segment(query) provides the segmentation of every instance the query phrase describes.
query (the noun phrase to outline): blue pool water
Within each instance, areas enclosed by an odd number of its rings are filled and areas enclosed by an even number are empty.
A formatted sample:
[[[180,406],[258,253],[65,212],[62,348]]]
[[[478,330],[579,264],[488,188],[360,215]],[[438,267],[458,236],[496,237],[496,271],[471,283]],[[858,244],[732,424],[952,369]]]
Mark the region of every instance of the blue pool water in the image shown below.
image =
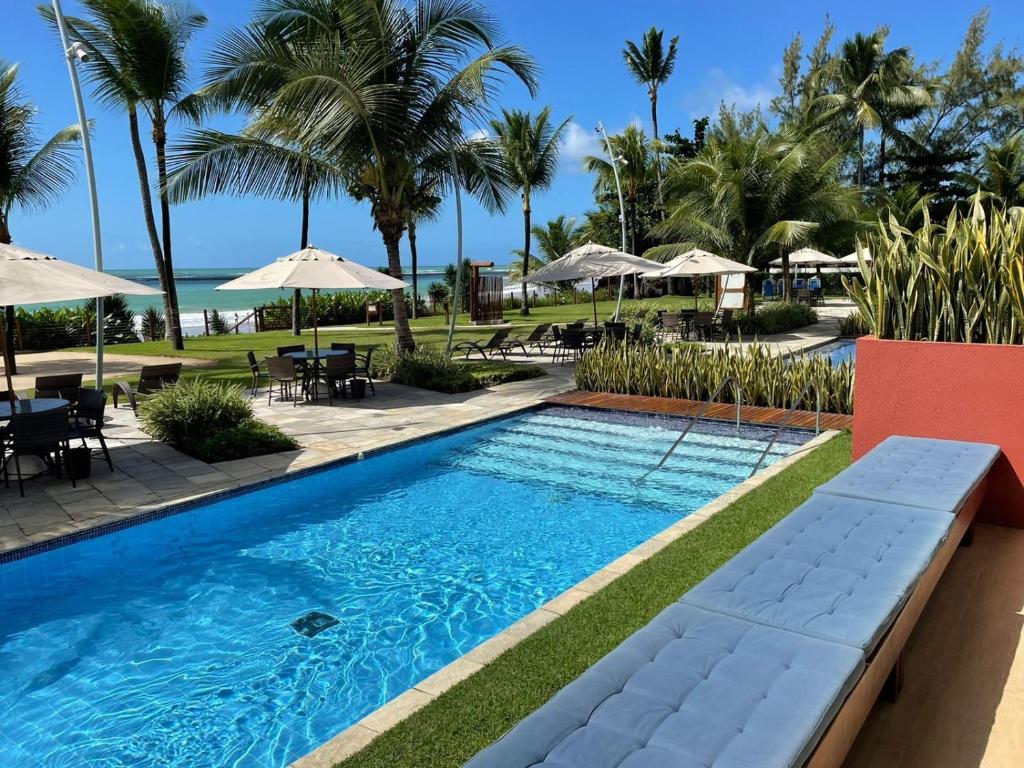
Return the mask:
[[[747,477],[770,432],[700,423],[668,464],[639,486],[633,481],[657,462],[684,422],[553,408],[519,415],[221,500],[162,519],[0,565],[0,754],[3,767],[285,766],[562,591]],[[311,611],[322,611],[339,622],[311,638],[298,634],[291,623]],[[776,444],[771,461],[789,453],[809,435],[793,431]]]
[[[834,368],[843,363],[849,361],[852,365],[856,361],[856,344],[855,340],[849,339],[843,339],[825,345],[812,350],[813,354],[824,355],[828,356]]]

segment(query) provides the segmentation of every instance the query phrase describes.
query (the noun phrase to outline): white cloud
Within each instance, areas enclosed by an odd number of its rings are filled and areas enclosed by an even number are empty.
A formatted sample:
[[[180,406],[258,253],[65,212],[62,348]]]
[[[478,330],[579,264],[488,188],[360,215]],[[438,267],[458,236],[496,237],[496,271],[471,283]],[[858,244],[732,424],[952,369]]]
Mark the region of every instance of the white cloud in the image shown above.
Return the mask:
[[[467,137],[468,140],[473,141],[479,140],[483,139],[488,138],[489,134],[487,130],[479,127],[470,132]]]
[[[581,170],[581,160],[588,155],[601,155],[600,141],[595,131],[586,129],[576,121],[570,121],[562,136],[560,144],[560,159],[565,166],[573,170]]]
[[[760,106],[762,111],[766,111],[771,100],[779,91],[777,84],[760,82],[748,84],[741,84],[734,81],[720,68],[712,68],[707,74],[703,84],[684,99],[683,105],[694,119],[708,114],[713,118],[717,113],[720,105],[724,103],[728,106],[733,106],[740,111],[747,111]]]

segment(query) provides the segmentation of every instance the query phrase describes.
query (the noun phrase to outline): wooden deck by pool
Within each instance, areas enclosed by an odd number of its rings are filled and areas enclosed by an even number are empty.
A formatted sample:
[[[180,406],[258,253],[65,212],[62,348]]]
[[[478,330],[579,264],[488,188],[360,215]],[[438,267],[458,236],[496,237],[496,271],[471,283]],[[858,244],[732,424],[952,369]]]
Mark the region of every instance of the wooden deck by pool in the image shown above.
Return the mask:
[[[649,396],[611,394],[575,390],[547,398],[546,402],[564,405],[635,411],[676,416],[695,416],[704,404],[699,401]],[[746,422],[764,424],[781,424],[787,413],[785,409],[743,405],[740,412],[741,419]],[[852,416],[822,412],[820,425],[823,430],[837,430],[850,429],[852,425]],[[710,419],[734,420],[736,411],[735,404],[723,403],[712,403],[703,416]],[[815,412],[799,410],[794,412],[790,422],[792,427],[815,428]]]

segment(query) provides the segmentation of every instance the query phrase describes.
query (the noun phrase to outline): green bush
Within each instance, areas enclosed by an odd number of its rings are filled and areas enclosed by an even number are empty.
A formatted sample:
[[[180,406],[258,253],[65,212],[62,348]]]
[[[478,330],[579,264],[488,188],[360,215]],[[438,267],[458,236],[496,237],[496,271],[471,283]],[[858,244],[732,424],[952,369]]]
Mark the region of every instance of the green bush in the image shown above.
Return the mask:
[[[466,392],[503,383],[534,378],[544,374],[543,368],[502,361],[465,361],[452,359],[444,350],[436,347],[421,345],[412,352],[400,352],[397,344],[393,343],[375,348],[373,359],[373,374],[375,378],[389,379],[393,382],[448,393]]]
[[[580,390],[677,398],[702,401],[708,398],[728,376],[739,382],[744,404],[788,408],[800,396],[808,382],[814,382],[821,390],[822,411],[851,414],[853,406],[854,367],[848,362],[834,368],[826,355],[802,355],[786,358],[774,352],[765,344],[753,344],[741,351],[723,348],[709,349],[701,345],[681,345],[638,348],[620,345],[601,345],[581,358],[576,368],[576,385]],[[813,410],[815,406],[815,393],[812,389],[805,393],[797,406]],[[719,399],[723,402],[732,402],[732,389],[728,386]]]
[[[870,325],[859,311],[854,311],[845,317],[841,318],[838,323],[838,331],[841,336],[858,336],[872,333]]]
[[[769,335],[782,333],[809,325],[818,321],[817,313],[806,303],[794,302],[775,302],[760,306],[753,315],[741,313],[734,317],[733,325],[734,329],[745,335]]]
[[[90,346],[95,345],[96,299],[88,299],[82,305],[52,309],[45,307],[29,311],[21,306],[17,308],[17,336],[20,349],[40,351],[80,346]],[[122,295],[115,295],[104,299],[104,337],[107,344],[134,343],[140,341],[135,332],[135,315],[130,311],[126,298]]]
[[[293,450],[299,447],[295,440],[282,432],[276,427],[254,419],[249,419],[240,423],[236,426],[221,430],[196,443],[189,452],[196,458],[209,463],[248,458],[254,456]]]

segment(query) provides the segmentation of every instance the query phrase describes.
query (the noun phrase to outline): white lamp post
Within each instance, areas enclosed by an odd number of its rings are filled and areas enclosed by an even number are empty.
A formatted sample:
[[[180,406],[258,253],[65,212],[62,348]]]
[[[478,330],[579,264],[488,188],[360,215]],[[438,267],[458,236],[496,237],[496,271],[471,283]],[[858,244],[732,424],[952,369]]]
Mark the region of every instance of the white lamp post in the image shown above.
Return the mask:
[[[64,18],[59,0],[51,0],[68,69],[79,122],[91,205],[95,270],[103,271],[102,249],[98,198],[89,131],[76,65],[77,61],[87,61],[89,56],[88,49],[80,42],[70,43]],[[104,326],[104,303],[102,298],[96,298],[96,368],[95,379],[97,388],[102,388],[103,382]]]
[[[457,254],[455,284],[454,293],[452,297],[452,309],[447,339],[446,354],[450,355],[452,346],[457,314],[461,295],[461,281],[463,261],[463,223],[461,194],[458,176],[457,157],[453,149],[451,149],[451,158],[453,173],[452,177],[456,204],[457,230]]]
[[[621,228],[621,249],[623,253],[628,253],[627,246],[627,237],[624,201],[618,169],[619,162],[625,164],[625,159],[620,156],[614,156],[609,137],[604,128],[603,123],[599,121],[595,129],[603,139],[612,168],[616,187],[620,210],[619,216]],[[620,276],[620,282],[614,319],[618,322],[624,290],[624,276]]]

